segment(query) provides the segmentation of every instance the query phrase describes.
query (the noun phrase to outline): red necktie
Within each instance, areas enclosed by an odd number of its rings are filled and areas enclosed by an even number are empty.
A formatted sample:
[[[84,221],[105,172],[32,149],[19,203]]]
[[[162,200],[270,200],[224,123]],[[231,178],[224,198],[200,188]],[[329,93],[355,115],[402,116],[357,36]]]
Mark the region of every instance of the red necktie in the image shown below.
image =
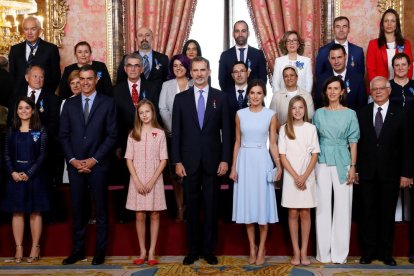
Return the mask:
[[[132,100],[134,105],[137,106],[137,105],[139,101],[139,97],[138,92],[136,86],[137,88],[137,84],[133,84],[132,87]]]

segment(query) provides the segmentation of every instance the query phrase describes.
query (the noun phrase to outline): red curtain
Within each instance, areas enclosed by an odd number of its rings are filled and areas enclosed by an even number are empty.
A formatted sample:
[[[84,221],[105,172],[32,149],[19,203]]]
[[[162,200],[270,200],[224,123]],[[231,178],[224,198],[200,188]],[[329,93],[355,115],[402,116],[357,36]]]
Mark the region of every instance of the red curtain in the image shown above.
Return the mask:
[[[273,71],[275,58],[280,56],[281,53],[277,45],[279,41],[285,32],[290,30],[294,30],[298,31],[300,35],[305,42],[305,50],[304,55],[310,57],[313,61],[317,50],[320,45],[321,0],[247,0],[248,5],[253,24],[257,34],[259,43],[265,54],[268,64],[268,68],[270,75]]]
[[[135,35],[137,29],[144,26],[149,27],[153,32],[153,49],[157,51],[165,54],[171,58],[175,54],[180,53],[185,40],[188,38],[197,1],[193,0],[126,0],[126,52],[129,53],[136,50]]]

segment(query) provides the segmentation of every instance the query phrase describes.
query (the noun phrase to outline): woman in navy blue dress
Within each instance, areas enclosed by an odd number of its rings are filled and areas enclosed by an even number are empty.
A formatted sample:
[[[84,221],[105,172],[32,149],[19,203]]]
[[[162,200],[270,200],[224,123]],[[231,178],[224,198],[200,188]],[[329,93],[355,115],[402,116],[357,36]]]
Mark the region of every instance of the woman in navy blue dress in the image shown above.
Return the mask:
[[[42,221],[41,212],[49,210],[49,203],[44,168],[47,136],[41,125],[39,115],[34,102],[30,99],[26,97],[22,97],[17,102],[14,113],[12,125],[7,134],[5,146],[5,161],[7,173],[10,176],[7,182],[6,191],[1,201],[1,209],[6,212],[12,213],[12,225],[13,233],[16,244],[16,252],[14,260],[17,264],[22,261],[23,255],[24,218],[26,213],[30,215],[30,222],[32,241],[32,246],[29,258],[27,258],[27,262],[34,262],[39,259],[40,249],[39,242],[42,229]]]

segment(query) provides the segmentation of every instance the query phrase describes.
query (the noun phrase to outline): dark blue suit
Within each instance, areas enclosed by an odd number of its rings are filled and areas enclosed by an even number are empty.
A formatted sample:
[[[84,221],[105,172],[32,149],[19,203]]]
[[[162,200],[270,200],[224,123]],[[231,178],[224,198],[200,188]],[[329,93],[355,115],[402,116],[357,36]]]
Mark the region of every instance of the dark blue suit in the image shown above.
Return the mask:
[[[233,89],[229,90],[226,94],[228,103],[230,128],[231,145],[232,149],[235,141],[235,117],[237,112],[240,108],[238,102],[238,98],[236,93],[235,86],[233,86]],[[247,95],[247,91],[246,90],[245,98],[244,96],[242,107],[243,108],[247,107],[248,99]]]
[[[367,105],[367,97],[365,83],[363,75],[347,70],[344,81],[345,83],[345,89],[347,100],[347,107],[357,111],[360,107]],[[319,108],[323,106],[322,94],[323,90],[323,85],[328,78],[335,75],[334,74],[332,69],[318,77],[316,86],[315,99],[315,109]]]
[[[116,109],[115,105],[112,99],[102,94],[97,93],[89,114],[88,120],[86,125],[84,119],[81,95],[67,99],[64,105],[61,116],[60,132],[59,132],[62,145],[67,162],[73,158],[81,160],[93,157],[97,160],[97,163],[92,169],[90,173],[78,173],[77,169],[68,163],[68,173],[70,182],[73,217],[73,253],[84,255],[86,222],[84,204],[86,200],[86,194],[85,190],[89,184],[96,207],[97,228],[96,245],[96,255],[105,255],[107,245],[108,235],[107,196],[106,174],[109,168],[109,157],[117,138]]]
[[[190,255],[197,256],[202,253],[206,256],[212,254],[217,240],[217,228],[218,198],[219,186],[217,174],[218,165],[222,161],[229,163],[231,156],[228,109],[225,94],[218,90],[210,87],[206,101],[206,107],[203,126],[200,130],[195,101],[194,87],[190,87],[187,91],[177,94],[174,101],[172,119],[172,164],[182,163],[186,171],[187,176],[183,179],[185,196],[187,203],[187,244]],[[203,239],[199,239],[199,214],[201,202],[204,203],[205,210],[204,223],[204,234]]]
[[[351,71],[356,74],[359,73],[363,78],[365,74],[365,64],[364,53],[362,48],[352,43],[348,42],[348,52],[347,71]],[[333,41],[318,49],[318,53],[316,58],[315,73],[318,82],[319,76],[327,72],[333,70],[329,62],[329,51],[332,46],[335,42]]]
[[[232,47],[221,54],[219,62],[219,83],[221,90],[225,92],[230,91],[235,84],[233,79],[231,75],[233,69],[233,65],[238,61],[237,59],[236,48]],[[248,48],[246,63],[251,71],[248,80],[249,81],[253,79],[262,79],[267,84],[267,79],[266,60],[264,56],[263,51],[250,46]]]

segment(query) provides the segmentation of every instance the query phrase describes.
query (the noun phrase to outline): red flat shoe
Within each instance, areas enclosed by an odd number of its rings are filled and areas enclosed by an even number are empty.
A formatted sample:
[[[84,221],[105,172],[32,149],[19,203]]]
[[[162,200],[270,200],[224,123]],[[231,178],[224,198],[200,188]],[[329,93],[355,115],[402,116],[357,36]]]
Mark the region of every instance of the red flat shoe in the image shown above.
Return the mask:
[[[142,259],[138,258],[134,260],[133,259],[133,264],[140,265],[141,265],[145,263],[145,259]]]
[[[158,261],[154,259],[155,260],[149,260],[148,259],[147,264],[152,266],[154,265],[157,265],[159,262]]]

